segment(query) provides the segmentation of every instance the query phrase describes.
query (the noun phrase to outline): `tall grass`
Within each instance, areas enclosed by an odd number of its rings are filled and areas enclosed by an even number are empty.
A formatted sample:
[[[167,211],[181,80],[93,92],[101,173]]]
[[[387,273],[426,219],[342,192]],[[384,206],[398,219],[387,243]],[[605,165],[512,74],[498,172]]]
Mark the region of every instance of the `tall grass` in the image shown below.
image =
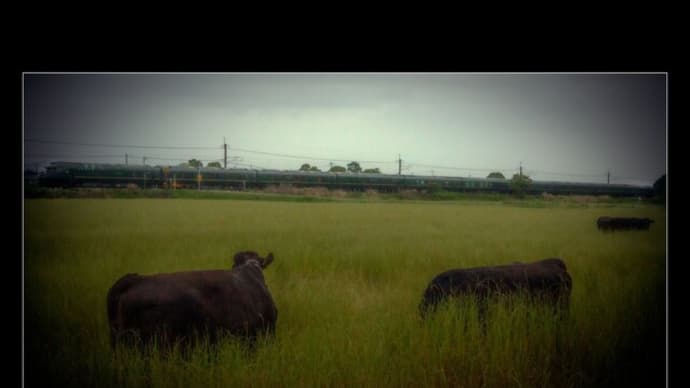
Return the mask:
[[[25,342],[27,383],[50,383],[61,386],[204,387],[249,386],[363,386],[568,387],[660,385],[664,382],[665,328],[665,216],[663,207],[523,207],[494,203],[292,203],[288,202],[130,199],[27,200],[25,206]],[[105,298],[110,285],[127,272],[150,273],[197,269],[231,268],[232,253],[247,249],[275,253],[276,261],[264,272],[279,311],[275,338],[263,339],[254,352],[248,352],[234,338],[223,341],[211,358],[208,346],[201,345],[188,356],[155,352],[143,355],[128,349],[110,350]],[[492,303],[486,333],[482,332],[472,302],[444,305],[429,320],[420,321],[417,308],[426,285],[434,275],[447,269],[533,260],[556,256],[564,259],[574,282],[570,313],[564,321],[525,301]],[[655,218],[650,231],[598,232],[595,221],[599,215],[629,215]]]

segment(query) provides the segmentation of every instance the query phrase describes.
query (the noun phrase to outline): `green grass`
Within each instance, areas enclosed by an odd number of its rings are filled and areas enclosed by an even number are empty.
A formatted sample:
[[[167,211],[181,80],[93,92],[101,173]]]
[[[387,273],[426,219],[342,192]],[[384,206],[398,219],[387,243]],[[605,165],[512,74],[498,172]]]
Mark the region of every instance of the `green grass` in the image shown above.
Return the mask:
[[[398,192],[378,192],[374,190],[360,191],[330,190],[323,187],[271,187],[264,189],[251,189],[244,191],[238,191],[211,189],[194,190],[190,189],[166,190],[162,189],[90,188],[50,188],[28,185],[24,189],[25,198],[33,199],[46,198],[59,198],[82,199],[92,198],[105,199],[144,199],[148,198],[165,199],[196,199],[237,200],[293,202],[388,202],[410,201],[433,202],[469,202],[481,204],[496,202],[522,207],[590,207],[595,206],[606,207],[629,206],[633,207],[650,204],[663,205],[663,198],[644,198],[574,195],[525,195],[521,197],[506,193],[460,192],[425,190],[420,191],[404,189]]]
[[[301,203],[297,202],[133,199],[35,199],[25,201],[25,345],[27,382],[47,381],[62,386],[134,387],[319,386],[390,386],[541,387],[644,386],[644,382],[664,383],[665,329],[665,208],[638,204],[574,207],[549,204],[526,206],[496,202],[396,202],[392,201]],[[127,272],[150,273],[198,269],[230,268],[233,253],[247,249],[275,253],[276,260],[264,273],[279,310],[276,337],[261,344],[253,355],[242,351],[242,345],[232,340],[223,342],[214,361],[202,345],[187,359],[175,354],[145,357],[130,351],[110,352],[105,300],[108,288]],[[474,306],[445,306],[426,323],[418,320],[417,307],[427,283],[439,272],[452,268],[535,260],[556,256],[564,259],[574,281],[570,317],[562,323],[543,310],[521,302],[509,310],[501,302],[491,306],[487,335],[480,334]],[[641,216],[656,219],[650,231],[599,233],[594,222],[601,215]]]

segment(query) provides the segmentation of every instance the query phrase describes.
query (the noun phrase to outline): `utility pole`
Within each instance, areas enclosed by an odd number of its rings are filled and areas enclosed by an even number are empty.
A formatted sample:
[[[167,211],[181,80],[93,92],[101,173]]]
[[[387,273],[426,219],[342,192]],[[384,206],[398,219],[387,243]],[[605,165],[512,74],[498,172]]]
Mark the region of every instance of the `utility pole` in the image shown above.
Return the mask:
[[[144,156],[143,157],[143,164],[144,166],[147,158]]]
[[[520,179],[522,179],[522,163],[520,160],[520,171],[519,176],[520,174]]]
[[[610,184],[610,169],[607,173],[607,184]]]
[[[401,173],[401,158],[399,153],[399,160],[398,158],[399,165],[399,169],[398,174],[400,177]]]
[[[227,146],[226,141],[224,136],[224,168],[227,169]]]
[[[125,165],[128,165],[128,155],[126,152],[125,157]]]

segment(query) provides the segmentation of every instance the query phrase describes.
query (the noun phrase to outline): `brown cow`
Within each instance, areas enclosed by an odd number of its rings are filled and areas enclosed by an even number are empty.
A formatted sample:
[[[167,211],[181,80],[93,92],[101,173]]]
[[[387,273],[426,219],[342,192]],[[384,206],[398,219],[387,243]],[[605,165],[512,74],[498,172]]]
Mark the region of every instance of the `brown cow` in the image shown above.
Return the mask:
[[[269,253],[265,259],[258,256],[256,252],[247,251],[236,253],[232,270],[205,270],[148,275],[128,274],[119,279],[110,289],[107,296],[107,310],[111,333],[111,344],[113,348],[121,340],[130,343],[139,336],[141,345],[148,343],[156,336],[169,346],[178,341],[185,346],[197,335],[207,334],[211,343],[215,343],[221,331],[247,338],[252,344],[260,332],[274,333],[277,316],[277,310],[271,295],[265,283],[262,271],[273,261],[273,254]]]
[[[525,292],[529,295],[539,297],[556,307],[567,308],[572,285],[572,281],[565,264],[560,258],[550,258],[531,263],[515,263],[504,265],[450,270],[435,276],[426,289],[419,307],[420,313],[423,318],[441,302],[450,298],[459,298],[465,296],[477,297],[480,317],[482,320],[486,311],[486,302],[489,297],[501,294],[515,294],[519,292]]]

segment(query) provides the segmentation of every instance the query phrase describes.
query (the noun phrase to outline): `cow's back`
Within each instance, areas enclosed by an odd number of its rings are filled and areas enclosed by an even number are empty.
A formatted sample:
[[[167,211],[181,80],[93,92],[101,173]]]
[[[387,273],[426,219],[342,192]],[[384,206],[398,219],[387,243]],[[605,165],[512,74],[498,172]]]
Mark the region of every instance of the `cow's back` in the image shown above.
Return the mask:
[[[425,290],[420,308],[423,315],[429,307],[434,305],[446,298],[470,295],[485,298],[493,294],[502,294],[511,293],[522,290],[534,295],[541,294],[553,300],[569,297],[572,281],[565,264],[561,259],[551,258],[530,263],[515,263],[504,265],[479,267],[464,269],[454,269],[446,271],[434,277]]]

